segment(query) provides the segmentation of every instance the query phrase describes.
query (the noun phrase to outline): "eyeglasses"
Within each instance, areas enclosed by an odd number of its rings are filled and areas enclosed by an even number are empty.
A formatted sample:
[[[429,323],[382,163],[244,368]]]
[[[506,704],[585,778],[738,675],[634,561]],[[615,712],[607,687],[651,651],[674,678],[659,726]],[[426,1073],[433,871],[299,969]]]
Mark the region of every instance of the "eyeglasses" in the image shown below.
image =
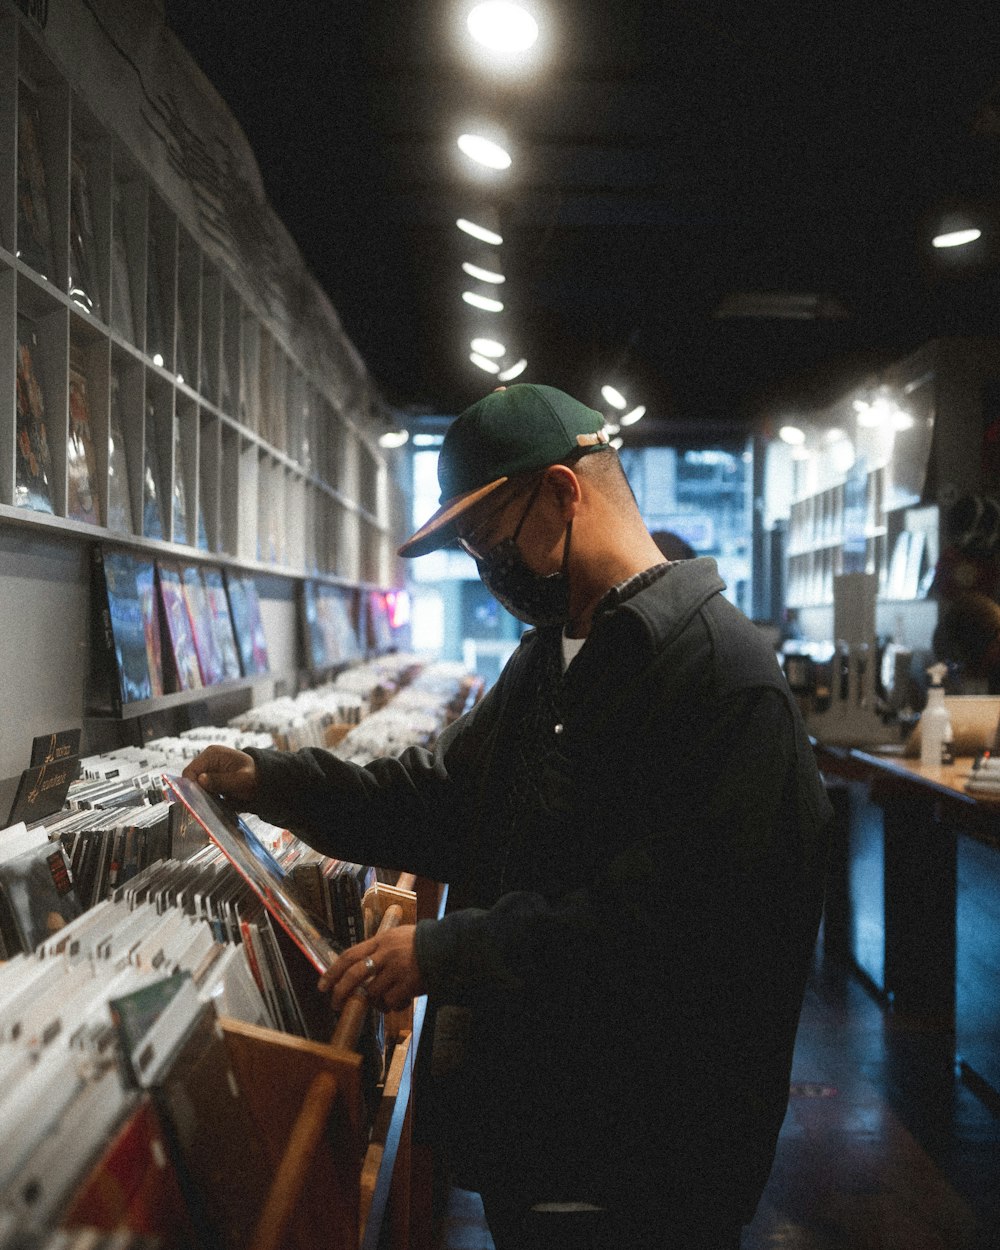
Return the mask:
[[[495,523],[520,496],[523,492],[523,485],[506,499],[486,517],[481,520],[468,535],[457,535],[456,544],[476,561],[481,561],[499,540],[490,541],[490,536]],[[515,538],[540,489],[543,480],[541,476],[535,484],[523,513],[514,532]]]

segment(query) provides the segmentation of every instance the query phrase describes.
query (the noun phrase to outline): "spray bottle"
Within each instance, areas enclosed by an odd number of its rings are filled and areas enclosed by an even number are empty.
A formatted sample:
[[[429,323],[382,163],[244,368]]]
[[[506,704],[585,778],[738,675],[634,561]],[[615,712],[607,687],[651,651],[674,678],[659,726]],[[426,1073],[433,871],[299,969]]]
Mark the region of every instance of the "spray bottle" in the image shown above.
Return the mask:
[[[946,664],[938,663],[929,667],[927,671],[930,681],[926,706],[920,717],[920,739],[921,743],[920,758],[922,768],[938,768],[945,760],[946,747],[950,756],[952,733],[950,719],[946,708],[942,682],[948,671]]]

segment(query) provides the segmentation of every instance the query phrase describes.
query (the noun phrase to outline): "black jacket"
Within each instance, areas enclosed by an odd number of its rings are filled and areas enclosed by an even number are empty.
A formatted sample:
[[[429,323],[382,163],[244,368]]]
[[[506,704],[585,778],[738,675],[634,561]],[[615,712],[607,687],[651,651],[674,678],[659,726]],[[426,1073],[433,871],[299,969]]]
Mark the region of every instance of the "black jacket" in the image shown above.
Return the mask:
[[[417,748],[359,769],[324,752],[258,753],[261,815],[294,828],[324,852],[449,880],[460,908],[417,927],[417,954],[433,1002],[470,1008],[461,1068],[448,1090],[473,1183],[523,1185],[538,1199],[602,1199],[644,1188],[665,1211],[708,1202],[719,1217],[750,1218],[766,1180],[786,1105],[793,1042],[822,903],[829,808],[806,734],[769,643],[724,597],[713,560],[675,563],[658,580],[596,618],[586,644],[556,687],[550,734],[540,699],[559,649],[559,629],[530,632],[481,703],[443,734],[432,753]],[[524,733],[532,733],[530,794],[510,802],[522,779]]]

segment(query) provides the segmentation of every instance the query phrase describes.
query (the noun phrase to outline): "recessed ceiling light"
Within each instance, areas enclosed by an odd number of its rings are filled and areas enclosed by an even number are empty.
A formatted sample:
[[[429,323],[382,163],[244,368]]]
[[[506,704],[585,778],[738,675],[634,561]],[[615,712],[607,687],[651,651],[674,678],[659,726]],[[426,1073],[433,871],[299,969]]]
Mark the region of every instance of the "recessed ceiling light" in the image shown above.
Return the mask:
[[[981,237],[981,230],[971,227],[964,229],[948,231],[937,235],[932,239],[932,246],[939,249],[963,246],[975,241]]]
[[[629,412],[624,414],[620,419],[621,426],[628,426],[635,423],[645,415],[646,409],[646,405],[639,405]]]
[[[618,409],[625,409],[627,405],[627,401],[617,389],[609,385],[606,385],[601,387],[601,393],[606,402]]]
[[[510,52],[523,51],[532,46],[538,38],[538,26],[532,15],[519,5],[501,0],[489,0],[474,7],[468,15],[467,24],[469,31],[476,40],[493,51]]]
[[[457,227],[464,232],[480,241],[497,247],[503,243],[502,236],[498,233],[478,224],[460,217],[456,222]]]
[[[510,381],[521,375],[527,367],[528,361],[522,357],[515,364],[504,370],[498,373],[498,380],[505,382]]]
[[[779,438],[783,441],[790,445],[797,446],[804,444],[806,436],[803,430],[798,427],[790,425],[785,425],[779,429]]]
[[[481,135],[466,133],[459,136],[457,142],[458,146],[463,153],[476,162],[493,169],[502,170],[509,168],[511,164],[511,158],[508,152],[498,144]]]
[[[475,279],[486,283],[499,285],[505,282],[505,277],[503,274],[481,268],[469,262],[463,262],[462,267],[464,272]]]
[[[497,362],[474,351],[469,354],[470,361],[475,364],[481,369],[491,373],[498,374],[500,367]]]
[[[505,355],[507,349],[503,344],[491,339],[485,338],[476,338],[472,340],[470,345],[473,351],[485,356],[499,358]]]
[[[502,312],[504,306],[501,301],[480,295],[474,292],[464,291],[462,295],[463,300],[473,306],[485,311],[494,312]]]

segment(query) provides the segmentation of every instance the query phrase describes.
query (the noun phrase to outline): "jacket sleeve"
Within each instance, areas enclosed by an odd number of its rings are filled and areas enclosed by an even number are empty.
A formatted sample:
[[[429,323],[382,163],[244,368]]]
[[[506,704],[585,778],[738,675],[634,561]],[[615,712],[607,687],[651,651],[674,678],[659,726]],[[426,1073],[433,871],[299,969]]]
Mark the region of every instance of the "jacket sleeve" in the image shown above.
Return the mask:
[[[441,881],[459,880],[467,857],[470,815],[476,799],[477,758],[495,732],[498,709],[504,697],[504,674],[476,706],[443,731],[433,749],[409,748],[398,757],[378,758],[363,767],[340,759],[328,751],[311,748],[292,753],[250,749],[258,770],[258,794],[248,807],[270,822],[288,828],[321,853],[352,861],[419,873]]]
[[[556,985],[582,987],[596,978],[630,980],[632,993],[670,986],[670,962],[685,960],[701,944],[706,953],[741,926],[740,906],[749,901],[754,908],[795,905],[784,893],[815,896],[820,836],[825,819],[820,807],[793,817],[798,794],[814,769],[807,739],[797,734],[791,712],[779,691],[753,690],[730,702],[689,762],[680,759],[635,781],[632,801],[619,807],[620,826],[608,828],[609,854],[585,886],[557,900],[532,892],[507,893],[492,908],[454,912],[437,921],[420,921],[417,930],[417,957],[430,991],[442,1001],[472,1006],[506,990],[546,994]],[[723,774],[712,777],[712,760],[726,761]],[[642,752],[644,760],[656,760],[656,747]],[[688,774],[683,782],[670,779],[675,772]],[[773,879],[776,866],[782,865],[779,882]]]

